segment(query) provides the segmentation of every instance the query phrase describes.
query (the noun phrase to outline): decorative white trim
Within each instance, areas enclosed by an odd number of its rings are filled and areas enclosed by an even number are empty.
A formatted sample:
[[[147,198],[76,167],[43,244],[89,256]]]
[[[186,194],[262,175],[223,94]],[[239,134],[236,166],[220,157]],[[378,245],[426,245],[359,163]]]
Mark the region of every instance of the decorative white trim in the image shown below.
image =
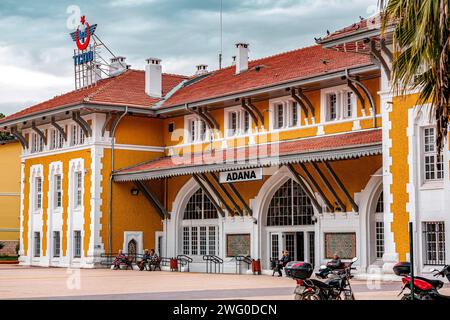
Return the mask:
[[[137,254],[141,254],[143,251],[143,232],[141,231],[125,231],[124,234],[123,247],[123,251],[124,253],[128,253],[128,244],[131,240],[135,240],[137,245],[136,251]]]
[[[338,123],[344,121],[352,121],[358,118],[357,115],[357,104],[355,94],[352,94],[352,117],[345,117],[343,113],[346,100],[346,94],[353,91],[346,85],[337,86],[323,89],[320,90],[320,120],[322,124],[331,124]],[[328,120],[328,95],[335,94],[336,96],[336,120]],[[362,110],[363,119],[366,116],[364,110]]]

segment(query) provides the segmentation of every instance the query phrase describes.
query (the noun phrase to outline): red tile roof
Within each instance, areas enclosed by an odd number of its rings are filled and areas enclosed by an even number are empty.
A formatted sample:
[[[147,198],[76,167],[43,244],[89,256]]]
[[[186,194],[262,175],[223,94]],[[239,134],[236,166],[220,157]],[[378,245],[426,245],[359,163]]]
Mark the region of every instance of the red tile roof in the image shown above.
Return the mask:
[[[260,158],[265,158],[269,156],[282,156],[320,151],[333,150],[381,143],[382,139],[382,131],[378,129],[376,130],[364,131],[331,136],[315,137],[299,140],[282,142],[270,145],[256,146],[248,146],[240,148],[222,150],[191,154],[180,156],[164,157],[118,171],[119,174],[136,173],[154,171],[172,168],[187,167],[193,167],[210,164],[231,163],[244,160],[252,160]]]
[[[343,70],[350,67],[354,67],[372,64],[370,57],[362,56],[357,54],[337,52],[325,49],[318,45],[304,48],[249,62],[249,70],[238,75],[235,74],[235,67],[230,67],[210,73],[211,75],[197,82],[183,88],[179,90],[164,103],[163,107],[168,107],[227,95],[299,79],[303,79],[325,74],[331,72]],[[256,65],[261,67],[259,71],[255,70]]]
[[[249,70],[236,75],[234,66],[215,71],[198,81],[181,88],[163,104],[162,108],[218,97],[290,81],[308,78],[346,69],[347,68],[373,64],[369,58],[358,54],[338,52],[325,49],[318,45],[316,45],[249,62]],[[2,119],[0,123],[64,106],[69,105],[85,103],[115,105],[123,105],[147,108],[160,101],[145,94],[145,86],[144,71],[129,70],[118,76],[101,80],[95,86],[73,91],[56,97],[28,108]],[[191,78],[178,75],[163,74],[163,96],[182,81]],[[259,71],[255,70],[258,65]]]
[[[128,70],[118,76],[100,80],[95,86],[88,87],[61,95],[47,101],[37,104],[0,120],[0,123],[3,122],[20,118],[24,116],[50,110],[59,107],[75,104],[87,103],[115,105],[124,105],[147,108],[151,106],[161,99],[150,98],[145,92],[145,72],[136,70]],[[163,88],[163,94],[167,93],[182,81],[189,78],[179,75],[163,74],[162,84]]]
[[[321,39],[320,43],[327,41],[334,40],[351,34],[357,32],[368,30],[371,28],[379,28],[380,26],[380,16],[378,15],[373,17],[361,20],[358,22],[354,23],[351,25],[344,28],[338,30],[322,38]]]

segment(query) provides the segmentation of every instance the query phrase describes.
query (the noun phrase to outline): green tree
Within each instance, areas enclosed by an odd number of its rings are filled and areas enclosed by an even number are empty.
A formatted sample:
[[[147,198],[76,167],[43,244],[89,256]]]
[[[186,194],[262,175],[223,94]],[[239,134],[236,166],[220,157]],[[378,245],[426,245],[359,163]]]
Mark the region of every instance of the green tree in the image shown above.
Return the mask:
[[[412,83],[413,88],[420,88],[419,104],[432,102],[437,122],[437,148],[441,151],[447,135],[450,111],[450,19],[449,11],[450,0],[380,0],[383,31],[390,24],[395,22],[394,41],[395,54],[392,69],[392,78],[395,92],[403,92]]]
[[[13,135],[12,137],[9,133],[4,132],[0,132],[0,141],[9,140],[13,139]],[[6,116],[2,113],[0,113],[0,119],[5,117]]]

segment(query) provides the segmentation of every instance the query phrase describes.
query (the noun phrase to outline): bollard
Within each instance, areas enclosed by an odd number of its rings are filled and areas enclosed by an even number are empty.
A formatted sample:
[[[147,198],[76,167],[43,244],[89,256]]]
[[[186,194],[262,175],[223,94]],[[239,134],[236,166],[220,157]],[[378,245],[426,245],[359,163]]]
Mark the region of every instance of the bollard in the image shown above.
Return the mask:
[[[170,261],[170,271],[178,271],[178,263],[177,259],[173,258],[171,258]]]
[[[256,274],[261,275],[261,264],[259,258],[258,260],[252,259],[252,271],[254,275]]]

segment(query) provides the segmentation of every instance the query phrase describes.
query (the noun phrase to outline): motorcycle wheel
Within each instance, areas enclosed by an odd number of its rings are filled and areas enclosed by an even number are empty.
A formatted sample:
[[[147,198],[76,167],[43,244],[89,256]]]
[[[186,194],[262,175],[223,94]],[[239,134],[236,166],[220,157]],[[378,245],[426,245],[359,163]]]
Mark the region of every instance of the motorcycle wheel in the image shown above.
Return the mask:
[[[355,300],[355,298],[352,292],[350,295],[345,295],[344,301],[345,300]]]
[[[295,296],[295,300],[321,300],[320,296],[318,294],[310,292],[305,292],[307,293],[300,294],[296,294]]]

